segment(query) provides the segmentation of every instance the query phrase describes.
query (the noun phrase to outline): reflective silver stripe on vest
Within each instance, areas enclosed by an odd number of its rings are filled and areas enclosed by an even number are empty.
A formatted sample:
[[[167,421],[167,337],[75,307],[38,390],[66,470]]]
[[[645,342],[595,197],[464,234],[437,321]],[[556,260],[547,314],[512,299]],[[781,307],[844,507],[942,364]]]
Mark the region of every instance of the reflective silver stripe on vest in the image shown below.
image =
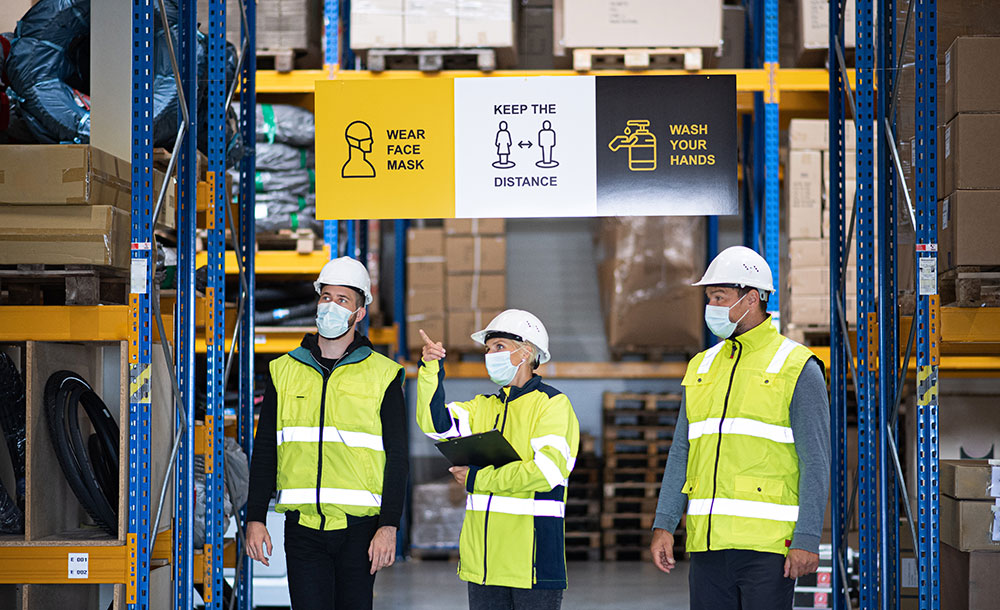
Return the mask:
[[[575,459],[571,457],[570,446],[564,437],[557,435],[551,434],[531,439],[530,443],[534,452],[534,462],[552,487],[562,484],[568,484],[568,482],[555,462],[540,451],[545,447],[552,447],[562,455],[566,463],[567,470],[571,471],[575,464]]]
[[[706,374],[709,370],[715,358],[725,345],[725,341],[721,341],[706,351],[703,358],[702,362],[697,370],[697,374]]]
[[[470,511],[486,511],[488,506],[490,512],[502,513],[514,515],[522,515],[546,517],[557,517],[561,518],[565,516],[565,503],[557,500],[538,500],[531,498],[519,498],[496,495],[482,494],[469,494],[467,498],[466,509]]]
[[[362,490],[331,488],[319,488],[319,502],[323,504],[380,507],[382,499],[381,495]],[[277,504],[291,505],[306,504],[314,504],[317,500],[317,488],[293,488],[279,490]]]
[[[793,428],[766,423],[751,419],[741,418],[726,418],[724,422],[719,418],[710,418],[703,421],[689,423],[688,432],[688,440],[692,441],[704,435],[720,433],[720,421],[722,433],[757,437],[780,443],[794,443]]]
[[[435,440],[441,440],[458,437],[471,435],[470,416],[469,411],[455,403],[450,403],[445,406],[448,409],[451,421],[451,427],[446,431],[442,433],[426,433],[427,436]]]
[[[689,499],[687,511],[687,515],[724,515],[729,516],[762,519],[785,522],[796,522],[798,518],[799,507],[797,506],[755,501],[721,498]]]
[[[383,442],[381,435],[359,432],[340,430],[334,427],[322,427],[323,442],[342,442],[346,445],[351,447],[366,448],[378,451],[384,451]],[[319,443],[321,427],[309,427],[289,426],[277,431],[277,445],[290,442]]]
[[[780,372],[786,361],[792,352],[799,344],[791,339],[785,338],[773,357],[765,372],[768,374],[776,374]]]

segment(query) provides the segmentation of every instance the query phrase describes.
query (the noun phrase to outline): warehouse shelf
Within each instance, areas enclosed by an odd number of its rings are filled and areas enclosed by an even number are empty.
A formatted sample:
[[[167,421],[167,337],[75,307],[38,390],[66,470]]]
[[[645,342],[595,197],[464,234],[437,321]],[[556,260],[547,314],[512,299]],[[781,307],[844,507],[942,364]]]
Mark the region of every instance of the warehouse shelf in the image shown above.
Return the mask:
[[[290,250],[267,251],[263,250],[257,251],[255,255],[255,271],[258,276],[267,275],[307,276],[311,279],[319,273],[325,263],[330,260],[329,246],[322,249],[303,254]],[[227,275],[237,275],[239,270],[234,251],[226,251],[225,260],[225,271]],[[196,266],[199,268],[207,264],[207,252],[199,252],[196,258]]]
[[[205,582],[206,573],[205,564],[205,557],[203,552],[194,552],[193,568],[194,580],[195,584],[200,584]],[[236,567],[236,544],[235,540],[227,540],[224,545],[222,563],[223,567],[232,568]]]
[[[40,341],[122,341],[127,339],[129,313],[129,307],[125,305],[108,306],[0,306],[0,341],[10,342],[31,340]]]
[[[984,355],[1000,355],[1000,308],[983,308],[941,307],[940,312],[940,341],[939,348],[941,354]],[[910,331],[912,320],[911,316],[900,319],[900,337],[906,337]]]

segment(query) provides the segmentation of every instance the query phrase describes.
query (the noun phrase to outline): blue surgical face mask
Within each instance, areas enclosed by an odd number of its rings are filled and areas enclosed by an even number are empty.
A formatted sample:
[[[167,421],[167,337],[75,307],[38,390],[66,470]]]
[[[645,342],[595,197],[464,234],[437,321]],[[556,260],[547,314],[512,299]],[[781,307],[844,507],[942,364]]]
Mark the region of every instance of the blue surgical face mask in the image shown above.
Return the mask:
[[[519,368],[524,361],[515,366],[511,363],[510,356],[512,352],[508,351],[494,352],[486,354],[485,360],[487,371],[491,380],[499,386],[505,387],[512,382]],[[521,350],[515,350],[515,353]]]
[[[730,307],[706,305],[705,310],[705,320],[708,327],[713,334],[722,339],[729,339],[733,334],[738,324],[749,311],[745,312],[736,322],[730,320],[729,313],[731,309],[741,302],[746,295],[745,295]]]
[[[316,320],[318,332],[323,338],[330,339],[338,339],[350,330],[350,318],[361,309],[351,311],[332,302],[326,302],[318,304]]]

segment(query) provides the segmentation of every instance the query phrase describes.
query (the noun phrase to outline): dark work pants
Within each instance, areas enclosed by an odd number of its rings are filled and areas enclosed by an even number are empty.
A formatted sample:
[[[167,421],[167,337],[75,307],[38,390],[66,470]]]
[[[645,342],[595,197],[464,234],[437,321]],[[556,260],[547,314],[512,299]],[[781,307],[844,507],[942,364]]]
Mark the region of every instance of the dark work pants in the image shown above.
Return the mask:
[[[691,553],[689,577],[690,599],[690,610],[790,610],[793,605],[795,580],[784,577],[784,556],[774,553],[730,549],[726,550]]]
[[[468,586],[469,604],[470,610],[560,610],[563,594],[563,589],[550,590],[546,589],[523,589],[501,586],[486,586],[469,582]]]
[[[370,574],[371,563],[368,557],[368,548],[378,526],[378,516],[354,520],[346,529],[326,531],[316,530],[299,525],[296,513],[285,518],[284,545],[292,610],[363,610],[372,608],[374,576]]]

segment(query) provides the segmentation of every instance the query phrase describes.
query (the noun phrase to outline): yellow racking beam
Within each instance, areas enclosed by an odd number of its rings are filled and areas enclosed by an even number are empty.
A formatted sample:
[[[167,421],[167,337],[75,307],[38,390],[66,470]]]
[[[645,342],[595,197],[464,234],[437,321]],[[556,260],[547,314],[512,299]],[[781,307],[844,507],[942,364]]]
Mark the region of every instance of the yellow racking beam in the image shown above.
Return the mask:
[[[255,258],[255,271],[257,276],[266,275],[272,275],[311,276],[318,275],[324,264],[329,261],[329,250],[327,246],[322,249],[306,254],[300,254],[293,250],[257,251]],[[225,271],[227,275],[236,275],[239,271],[234,252],[228,249],[225,258]],[[207,252],[199,252],[196,256],[196,267],[207,265]]]
[[[33,340],[38,341],[121,341],[127,339],[129,307],[124,305],[111,306],[0,306],[0,341],[8,342]]]
[[[194,560],[193,573],[195,585],[204,583],[205,575],[205,564],[203,552],[197,552],[193,554]],[[223,554],[223,567],[232,568],[236,567],[236,545],[234,540],[227,540],[224,545]],[[244,558],[245,561],[249,561],[249,558]]]
[[[126,582],[128,567],[128,549],[125,545],[107,546],[75,546],[13,546],[0,548],[0,584],[121,584]],[[69,578],[68,562],[70,553],[88,555],[88,578]]]

